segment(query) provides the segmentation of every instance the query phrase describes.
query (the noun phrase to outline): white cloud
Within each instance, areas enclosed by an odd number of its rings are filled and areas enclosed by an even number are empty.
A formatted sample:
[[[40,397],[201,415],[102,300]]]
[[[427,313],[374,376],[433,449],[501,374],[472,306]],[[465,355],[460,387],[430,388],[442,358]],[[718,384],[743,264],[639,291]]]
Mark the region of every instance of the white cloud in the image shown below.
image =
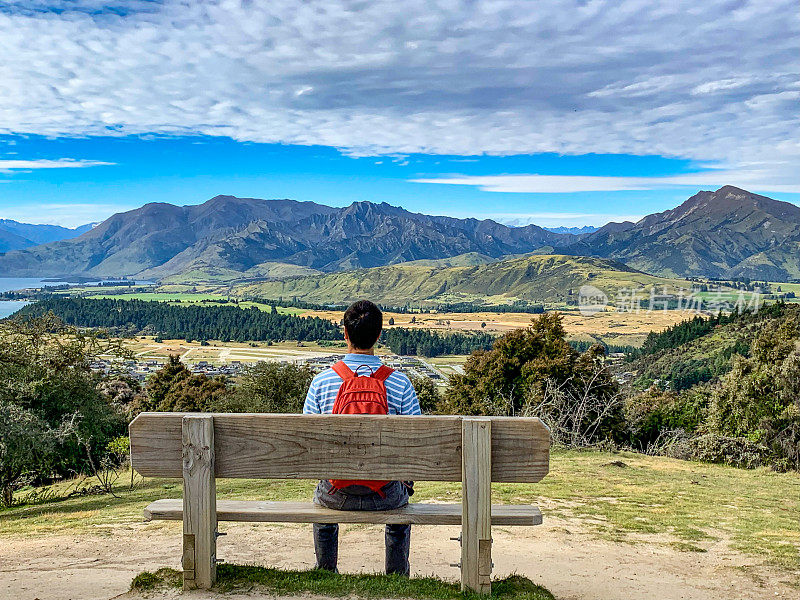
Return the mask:
[[[16,171],[28,171],[42,169],[79,168],[113,165],[114,163],[92,160],[81,160],[66,158],[52,160],[50,159],[24,160],[10,159],[0,159],[0,173],[12,173]]]
[[[557,176],[532,174],[516,175],[460,176],[416,179],[410,180],[417,183],[474,186],[484,191],[508,193],[565,193],[588,192],[632,191],[651,190],[674,186],[716,188],[726,185],[736,185],[751,191],[791,193],[800,193],[800,177],[795,181],[784,181],[784,177],[777,177],[771,181],[763,179],[762,170],[752,169],[731,170],[723,169],[686,175],[662,177],[616,177],[594,176]]]
[[[658,4],[645,0],[457,0],[357,1],[329,0],[250,2],[223,0],[145,2],[138,0],[28,0],[3,3],[0,15],[0,132],[57,136],[201,133],[250,141],[330,145],[356,155],[422,152],[464,155],[550,152],[656,154],[727,163],[734,171],[747,167],[757,184],[795,186],[800,165],[800,112],[797,107],[800,30],[796,0],[709,1],[681,0]]]

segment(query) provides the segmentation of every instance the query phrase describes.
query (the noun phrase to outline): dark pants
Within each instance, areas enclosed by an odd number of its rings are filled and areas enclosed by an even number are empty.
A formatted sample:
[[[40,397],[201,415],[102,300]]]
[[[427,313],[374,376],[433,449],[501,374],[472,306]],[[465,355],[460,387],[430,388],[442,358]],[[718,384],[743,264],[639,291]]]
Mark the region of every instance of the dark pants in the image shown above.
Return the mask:
[[[395,509],[407,505],[409,497],[406,488],[398,481],[392,482],[383,488],[385,498],[363,486],[351,486],[342,490],[334,491],[329,481],[323,480],[318,484],[314,496],[314,502],[325,507],[337,510],[357,510],[374,511]],[[411,526],[406,524],[390,524],[385,527],[385,566],[387,574],[399,574],[409,576],[409,557]],[[338,524],[322,524],[314,523],[313,528],[317,568],[336,571],[338,556]]]

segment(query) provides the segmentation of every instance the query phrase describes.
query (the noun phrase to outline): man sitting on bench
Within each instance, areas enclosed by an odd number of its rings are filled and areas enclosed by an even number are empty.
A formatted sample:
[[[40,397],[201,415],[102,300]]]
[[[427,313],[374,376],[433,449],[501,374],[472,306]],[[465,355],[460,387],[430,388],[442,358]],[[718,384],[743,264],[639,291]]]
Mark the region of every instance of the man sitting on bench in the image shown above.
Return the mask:
[[[370,301],[362,300],[351,305],[344,314],[344,337],[347,344],[347,353],[343,360],[314,377],[309,389],[303,410],[304,414],[373,414],[420,415],[419,402],[412,384],[406,376],[385,366],[373,351],[381,332],[383,315],[379,308]],[[321,480],[316,488],[314,502],[325,507],[338,510],[389,510],[404,507],[413,491],[413,484],[409,482]],[[387,574],[409,575],[410,524],[388,524],[385,533],[385,566]],[[338,524],[315,524],[313,528],[317,568],[336,571],[338,555]]]

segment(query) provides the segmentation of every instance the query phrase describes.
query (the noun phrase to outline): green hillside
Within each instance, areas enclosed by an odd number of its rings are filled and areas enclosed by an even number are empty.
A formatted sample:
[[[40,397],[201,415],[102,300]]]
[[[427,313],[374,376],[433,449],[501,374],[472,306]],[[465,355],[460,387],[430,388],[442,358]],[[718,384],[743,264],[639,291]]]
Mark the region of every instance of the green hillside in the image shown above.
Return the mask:
[[[609,260],[559,255],[531,255],[482,265],[446,267],[405,263],[384,267],[240,285],[233,291],[239,295],[250,295],[273,299],[297,297],[309,302],[330,303],[346,303],[358,297],[367,297],[384,304],[474,302],[500,304],[521,300],[554,304],[576,304],[580,286],[593,285],[613,299],[621,289],[655,286],[659,289],[691,288],[691,282],[654,277]]]
[[[659,333],[651,333],[645,343],[640,355],[620,368],[637,374],[633,382],[637,388],[647,388],[658,380],[660,386],[679,391],[688,389],[697,384],[716,380],[731,370],[733,356],[750,356],[752,342],[760,332],[776,328],[783,322],[800,322],[800,305],[778,303],[762,307],[758,313],[717,317],[706,319],[698,318],[675,326]]]
[[[496,258],[483,254],[475,252],[470,252],[455,256],[436,259],[421,259],[399,263],[408,266],[446,267],[474,266],[493,263],[502,260],[517,257],[515,256],[507,256]]]

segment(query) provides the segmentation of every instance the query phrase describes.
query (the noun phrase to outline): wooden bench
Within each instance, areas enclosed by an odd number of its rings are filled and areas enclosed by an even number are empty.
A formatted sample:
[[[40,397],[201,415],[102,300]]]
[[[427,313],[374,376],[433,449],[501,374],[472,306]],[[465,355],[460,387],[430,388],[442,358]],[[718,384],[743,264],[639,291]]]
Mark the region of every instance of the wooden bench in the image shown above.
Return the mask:
[[[550,436],[547,427],[537,418],[493,417],[335,415],[141,413],[129,426],[132,465],[142,476],[183,478],[183,499],[156,500],[144,510],[145,519],[183,520],[183,568],[185,589],[212,587],[216,577],[217,521],[328,523],[405,523],[435,525],[461,525],[461,588],[484,593],[490,593],[492,525],[539,525],[543,519],[537,506],[491,506],[491,482],[538,482],[548,473]],[[216,499],[215,477],[274,479],[364,479],[462,482],[462,504],[412,504],[400,509],[380,512],[338,511],[303,502],[229,501]]]

